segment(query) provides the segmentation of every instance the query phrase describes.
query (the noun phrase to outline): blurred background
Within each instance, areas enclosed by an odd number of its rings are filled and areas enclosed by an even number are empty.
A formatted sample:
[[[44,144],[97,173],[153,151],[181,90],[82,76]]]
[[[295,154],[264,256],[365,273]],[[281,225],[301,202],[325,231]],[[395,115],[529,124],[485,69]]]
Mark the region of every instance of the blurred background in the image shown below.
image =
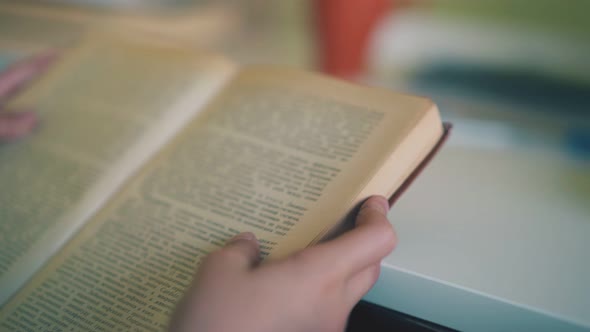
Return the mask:
[[[490,1],[382,0],[315,0],[299,1],[259,0],[243,1],[185,0],[167,1],[145,0],[52,0],[0,2],[0,68],[19,58],[47,48],[69,46],[93,29],[105,30],[217,51],[243,64],[278,64],[320,71],[357,82],[430,97],[437,103],[445,120],[454,123],[454,130],[450,140],[433,167],[394,211],[401,239],[416,230],[404,224],[422,220],[454,220],[448,227],[451,231],[466,230],[483,238],[492,225],[510,226],[515,223],[525,228],[514,241],[529,241],[532,249],[560,228],[565,242],[571,234],[589,235],[590,200],[590,2],[585,0]],[[394,262],[427,272],[430,267],[414,265],[411,243],[401,242]],[[476,244],[459,241],[452,242],[461,248],[444,243],[438,252],[441,257],[459,250],[479,252]],[[437,201],[432,210],[420,208],[424,197]],[[420,235],[415,241],[437,241]],[[535,233],[540,227],[548,233]]]
[[[333,0],[283,1],[255,0],[247,1],[183,0],[169,1],[147,0],[49,0],[27,1],[3,1],[0,5],[0,67],[19,57],[50,47],[68,46],[92,29],[108,29],[135,35],[139,38],[161,39],[191,47],[211,49],[223,53],[244,64],[254,63],[281,64],[316,70],[366,83],[428,96],[438,103],[446,119],[456,123],[455,143],[470,145],[522,145],[529,149],[556,149],[571,158],[584,159],[589,155],[590,79],[590,25],[586,15],[590,10],[590,2],[582,0],[569,0],[556,5],[553,1],[517,1],[502,0],[493,2],[405,0],[337,1]]]

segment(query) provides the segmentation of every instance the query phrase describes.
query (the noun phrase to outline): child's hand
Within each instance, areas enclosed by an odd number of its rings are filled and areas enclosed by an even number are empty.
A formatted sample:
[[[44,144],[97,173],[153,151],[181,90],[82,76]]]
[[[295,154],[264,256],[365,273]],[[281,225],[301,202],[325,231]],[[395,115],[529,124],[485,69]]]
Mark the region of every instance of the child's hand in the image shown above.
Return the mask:
[[[33,79],[37,77],[47,69],[56,57],[56,53],[46,53],[22,61],[12,66],[0,74],[0,142],[15,139],[30,133],[36,125],[37,121],[35,114],[29,111],[15,112],[4,112],[5,110],[2,106],[10,97],[23,88]]]
[[[376,281],[379,275],[381,260],[394,249],[396,241],[395,233],[386,216],[389,207],[386,199],[382,197],[372,197],[363,204],[357,217],[355,228],[335,239],[303,250],[285,259],[259,264],[259,250],[257,242],[252,233],[241,233],[220,250],[211,254],[200,267],[193,286],[179,307],[171,323],[171,330],[207,332],[230,331],[253,332],[298,331],[344,331],[348,315],[353,307],[368,291]]]

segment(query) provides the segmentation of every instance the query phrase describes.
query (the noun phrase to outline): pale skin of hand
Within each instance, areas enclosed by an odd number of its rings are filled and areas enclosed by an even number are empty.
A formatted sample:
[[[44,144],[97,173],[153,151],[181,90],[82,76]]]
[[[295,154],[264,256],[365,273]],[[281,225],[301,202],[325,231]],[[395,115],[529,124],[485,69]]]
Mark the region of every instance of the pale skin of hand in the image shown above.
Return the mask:
[[[27,135],[34,129],[38,121],[37,116],[32,111],[14,110],[10,112],[3,107],[7,100],[29,84],[33,80],[41,75],[53,62],[58,54],[54,52],[47,52],[21,61],[11,66],[0,74],[0,143],[14,140]]]
[[[227,331],[254,332],[276,332],[344,331],[349,314],[354,306],[373,286],[379,275],[381,260],[395,248],[396,235],[386,216],[389,206],[385,197],[373,196],[364,203],[359,211],[354,229],[330,241],[304,249],[284,259],[260,263],[258,242],[252,233],[243,233],[230,240],[226,246],[208,256],[198,270],[192,286],[178,307],[171,321],[170,331],[222,332]]]

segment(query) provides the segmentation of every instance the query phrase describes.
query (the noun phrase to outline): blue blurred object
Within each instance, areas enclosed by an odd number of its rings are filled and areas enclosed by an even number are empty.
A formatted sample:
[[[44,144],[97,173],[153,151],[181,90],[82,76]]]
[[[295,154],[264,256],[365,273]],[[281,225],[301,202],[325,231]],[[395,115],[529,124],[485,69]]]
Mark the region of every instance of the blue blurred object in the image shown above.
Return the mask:
[[[577,82],[558,79],[547,74],[510,68],[496,68],[492,67],[468,65],[462,63],[440,62],[419,70],[413,78],[414,88],[420,90],[445,90],[480,98],[500,100],[539,111],[558,113],[562,115],[590,113],[590,86]]]
[[[509,138],[512,145],[541,146],[546,150],[557,149],[575,159],[590,160],[590,86],[578,81],[560,79],[543,73],[507,68],[470,65],[443,60],[420,69],[415,72],[410,81],[411,91],[431,96],[443,110],[443,115],[458,123],[465,121],[483,124],[489,123],[504,127],[509,134],[504,139]],[[482,134],[482,130],[474,130],[472,140],[477,140]],[[460,101],[458,105],[445,105],[448,98]],[[459,108],[464,109],[455,114]]]
[[[576,128],[569,130],[565,136],[566,145],[571,152],[575,155],[580,157],[584,159],[590,159],[590,128]]]

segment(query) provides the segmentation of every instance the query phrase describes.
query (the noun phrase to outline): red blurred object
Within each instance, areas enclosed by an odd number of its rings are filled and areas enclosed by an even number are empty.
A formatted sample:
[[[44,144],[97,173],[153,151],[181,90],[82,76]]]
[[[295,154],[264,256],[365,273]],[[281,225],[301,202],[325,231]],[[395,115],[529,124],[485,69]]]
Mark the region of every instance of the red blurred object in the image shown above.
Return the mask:
[[[377,23],[391,8],[391,0],[313,0],[316,17],[316,27],[318,36],[319,60],[320,69],[329,74],[348,79],[354,79],[366,69],[366,54],[371,34]]]

